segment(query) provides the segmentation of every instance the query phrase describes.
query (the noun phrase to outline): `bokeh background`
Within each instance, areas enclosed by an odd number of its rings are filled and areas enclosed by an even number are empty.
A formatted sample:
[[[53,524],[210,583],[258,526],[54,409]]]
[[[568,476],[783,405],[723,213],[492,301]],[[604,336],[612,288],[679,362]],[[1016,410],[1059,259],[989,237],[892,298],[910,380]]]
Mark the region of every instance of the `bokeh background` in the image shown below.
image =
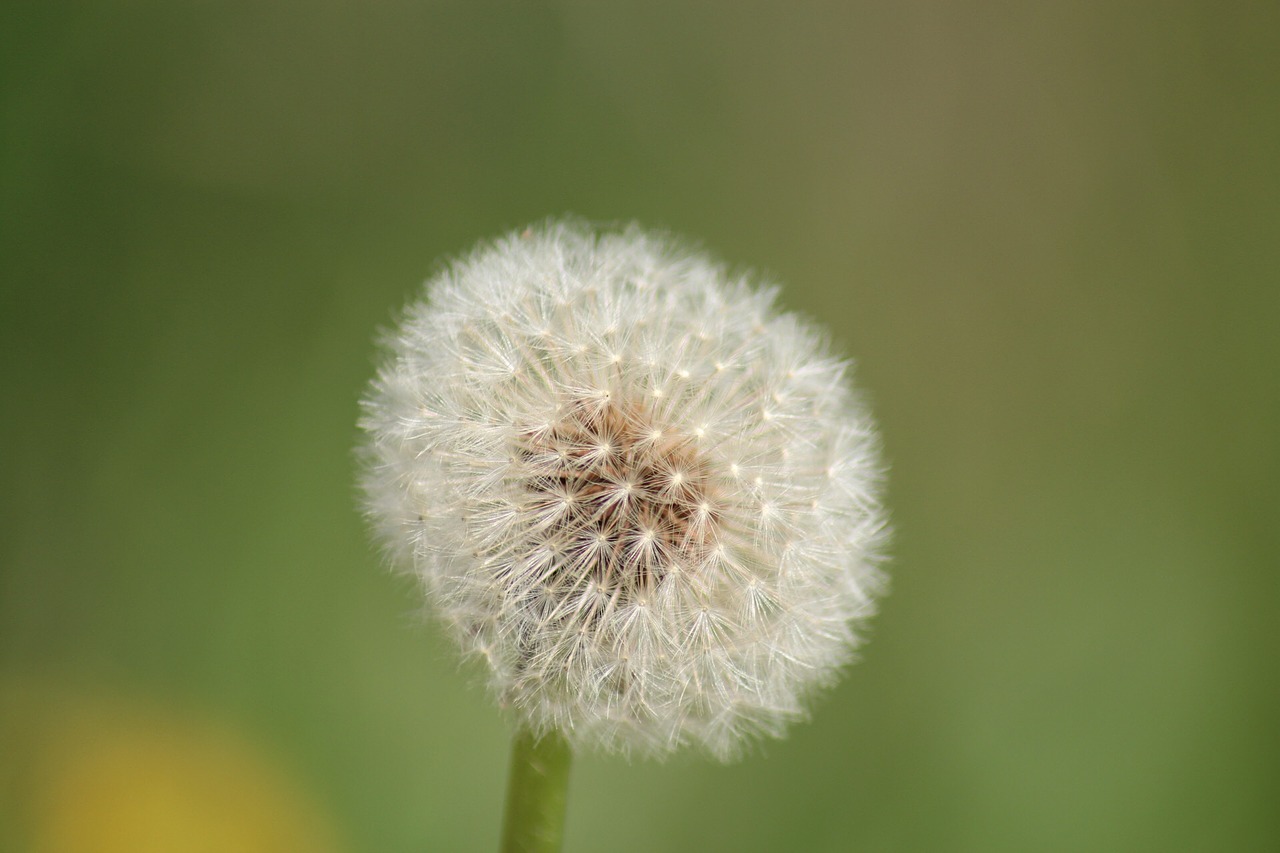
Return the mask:
[[[410,582],[390,576],[368,544],[352,481],[358,399],[374,368],[373,335],[450,253],[555,213],[669,228],[785,283],[785,305],[826,322],[874,403],[893,468],[894,582],[861,663],[815,707],[814,720],[730,767],[687,756],[661,765],[582,755],[574,768],[566,844],[570,851],[1256,851],[1280,849],[1280,4],[1270,3],[715,3],[159,2],[5,3],[0,30],[0,849],[19,851],[486,851],[496,846],[508,741],[504,723],[428,621]]]

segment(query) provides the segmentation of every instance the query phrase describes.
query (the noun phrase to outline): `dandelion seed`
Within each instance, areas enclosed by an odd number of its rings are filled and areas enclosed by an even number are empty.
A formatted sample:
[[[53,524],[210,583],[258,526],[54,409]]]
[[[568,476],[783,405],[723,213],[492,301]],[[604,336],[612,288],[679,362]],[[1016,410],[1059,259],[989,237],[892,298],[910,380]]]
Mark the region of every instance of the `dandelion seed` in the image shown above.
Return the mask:
[[[830,357],[813,327],[773,308],[774,292],[728,276],[716,263],[637,228],[599,235],[575,224],[552,224],[507,236],[455,263],[427,286],[425,299],[409,308],[363,406],[367,441],[364,486],[369,514],[396,564],[419,577],[436,612],[465,653],[485,661],[491,691],[525,728],[538,735],[559,731],[574,745],[660,756],[688,744],[727,759],[759,735],[779,735],[850,657],[884,583],[878,565],[886,536],[879,496],[880,466],[874,426],[846,378],[847,365]]]

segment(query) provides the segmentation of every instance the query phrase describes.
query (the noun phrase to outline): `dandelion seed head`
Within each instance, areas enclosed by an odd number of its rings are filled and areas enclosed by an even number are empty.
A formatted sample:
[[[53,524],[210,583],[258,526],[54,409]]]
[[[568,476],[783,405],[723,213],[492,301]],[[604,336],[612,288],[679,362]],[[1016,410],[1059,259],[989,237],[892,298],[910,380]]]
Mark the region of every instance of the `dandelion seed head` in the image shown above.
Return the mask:
[[[831,356],[813,327],[774,308],[774,291],[729,275],[714,261],[635,227],[601,234],[575,224],[555,223],[502,238],[454,264],[427,284],[425,298],[409,307],[364,403],[366,505],[379,537],[397,566],[421,578],[434,611],[466,654],[483,660],[490,687],[503,708],[538,734],[558,729],[576,746],[660,756],[688,744],[728,759],[758,736],[777,736],[804,713],[805,702],[849,661],[885,582],[879,566],[887,533],[879,497],[881,473],[875,427],[847,379],[847,364]]]

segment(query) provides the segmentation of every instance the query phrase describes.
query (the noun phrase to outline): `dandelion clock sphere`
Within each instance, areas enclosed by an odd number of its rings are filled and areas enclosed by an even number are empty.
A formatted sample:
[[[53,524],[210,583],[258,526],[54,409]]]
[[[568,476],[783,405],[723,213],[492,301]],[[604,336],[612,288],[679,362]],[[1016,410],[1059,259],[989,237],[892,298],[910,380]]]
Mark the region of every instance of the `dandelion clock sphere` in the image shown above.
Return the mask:
[[[884,583],[878,567],[886,530],[879,496],[880,466],[876,430],[847,378],[848,364],[832,356],[811,325],[774,307],[774,293],[665,238],[636,228],[601,234],[579,224],[552,223],[484,245],[437,276],[388,340],[388,355],[364,402],[365,491],[369,513],[394,562],[421,578],[434,611],[466,654],[483,660],[493,693],[524,731],[561,734],[572,746],[661,756],[687,744],[727,759],[758,735],[777,735],[804,712],[804,702],[848,661]]]

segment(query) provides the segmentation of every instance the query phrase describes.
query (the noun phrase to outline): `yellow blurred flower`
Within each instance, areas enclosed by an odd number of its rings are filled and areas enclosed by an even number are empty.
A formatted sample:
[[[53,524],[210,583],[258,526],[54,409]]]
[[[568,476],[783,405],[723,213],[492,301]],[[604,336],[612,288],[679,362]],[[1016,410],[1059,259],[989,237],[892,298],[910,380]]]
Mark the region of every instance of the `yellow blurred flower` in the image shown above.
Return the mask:
[[[324,853],[339,850],[331,823],[281,770],[227,728],[159,709],[26,688],[0,687],[0,753],[15,757],[0,779],[0,822],[18,827],[16,839],[0,829],[0,847],[47,853],[282,853],[289,851]]]

